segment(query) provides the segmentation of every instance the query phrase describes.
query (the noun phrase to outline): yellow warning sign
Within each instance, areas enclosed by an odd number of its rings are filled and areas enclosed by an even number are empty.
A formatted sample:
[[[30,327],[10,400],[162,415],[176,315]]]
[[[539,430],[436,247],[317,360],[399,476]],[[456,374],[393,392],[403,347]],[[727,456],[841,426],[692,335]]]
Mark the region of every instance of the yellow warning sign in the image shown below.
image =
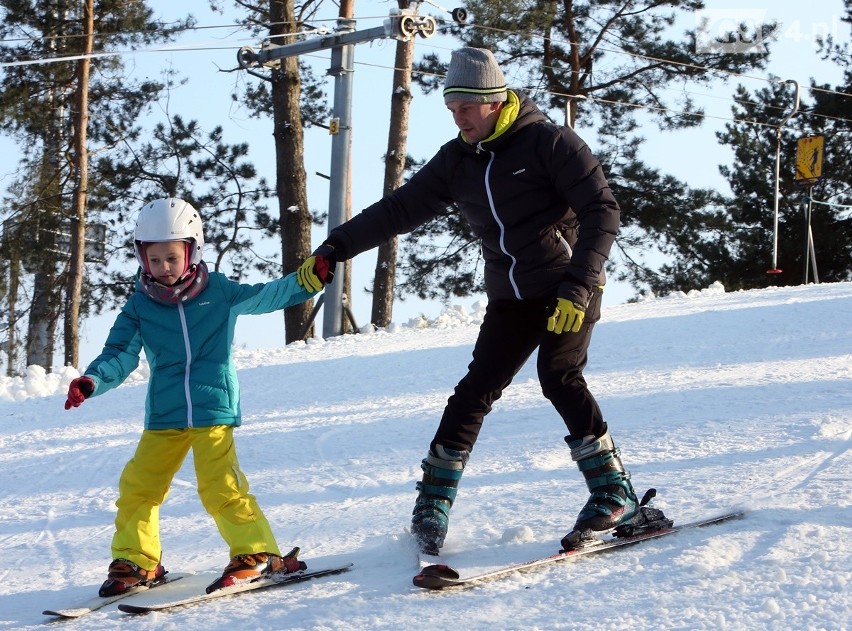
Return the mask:
[[[797,184],[807,186],[814,184],[822,177],[822,173],[824,152],[824,136],[819,136],[805,137],[798,140],[797,145],[796,166],[795,179]]]

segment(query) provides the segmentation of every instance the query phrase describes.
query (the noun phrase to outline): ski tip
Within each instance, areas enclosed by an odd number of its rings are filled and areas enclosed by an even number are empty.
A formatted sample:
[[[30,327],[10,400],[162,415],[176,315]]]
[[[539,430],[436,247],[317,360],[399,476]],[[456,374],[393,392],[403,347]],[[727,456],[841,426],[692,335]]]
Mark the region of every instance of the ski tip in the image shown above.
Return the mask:
[[[124,603],[120,603],[117,607],[119,611],[121,611],[125,613],[136,614],[148,613],[155,610],[150,608],[142,606],[136,606],[129,604]]]
[[[88,610],[74,611],[65,611],[47,610],[42,611],[42,615],[60,618],[76,618],[88,612]]]
[[[412,578],[413,586],[424,589],[436,590],[451,586],[456,583],[453,580],[434,575],[423,574],[421,573]]]
[[[445,564],[434,564],[423,567],[417,575],[413,579],[414,586],[429,589],[439,589],[457,584],[460,579],[460,573],[455,569]]]
[[[452,580],[456,580],[460,578],[460,573],[455,569],[445,564],[435,564],[424,567],[420,571],[420,575],[432,576]]]

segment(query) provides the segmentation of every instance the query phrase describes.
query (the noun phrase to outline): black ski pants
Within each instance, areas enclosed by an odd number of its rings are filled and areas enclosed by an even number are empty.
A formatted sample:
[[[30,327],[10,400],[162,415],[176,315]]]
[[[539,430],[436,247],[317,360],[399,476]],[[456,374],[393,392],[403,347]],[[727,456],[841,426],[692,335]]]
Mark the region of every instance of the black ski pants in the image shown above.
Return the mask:
[[[587,362],[587,353],[594,324],[599,320],[602,289],[595,288],[579,332],[556,334],[546,331],[547,320],[555,308],[556,299],[540,300],[490,300],[473,351],[473,359],[466,374],[450,396],[431,446],[433,450],[436,444],[459,450],[471,450],[476,441],[485,417],[491,410],[493,405],[537,347],[537,371],[543,394],[552,404],[564,421],[570,435],[578,439],[590,434],[601,436],[607,430],[599,406],[588,388],[582,372]]]

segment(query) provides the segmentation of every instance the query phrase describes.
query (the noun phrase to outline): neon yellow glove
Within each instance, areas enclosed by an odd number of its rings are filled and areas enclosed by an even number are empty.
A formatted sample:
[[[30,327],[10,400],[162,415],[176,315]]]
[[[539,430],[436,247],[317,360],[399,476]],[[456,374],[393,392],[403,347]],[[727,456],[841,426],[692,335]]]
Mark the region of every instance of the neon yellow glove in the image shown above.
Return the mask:
[[[328,243],[324,243],[309,257],[304,261],[297,271],[297,280],[298,284],[309,291],[318,292],[327,284],[331,283],[334,277],[335,268],[337,263],[334,253],[334,247]]]
[[[316,256],[309,256],[297,270],[297,280],[298,284],[307,290],[313,292],[319,292],[324,287],[324,283],[319,278],[315,270],[316,260]]]
[[[558,298],[556,307],[553,313],[548,320],[547,325],[547,330],[554,333],[559,334],[566,332],[575,333],[579,331],[584,319],[585,313],[585,306],[564,298]]]

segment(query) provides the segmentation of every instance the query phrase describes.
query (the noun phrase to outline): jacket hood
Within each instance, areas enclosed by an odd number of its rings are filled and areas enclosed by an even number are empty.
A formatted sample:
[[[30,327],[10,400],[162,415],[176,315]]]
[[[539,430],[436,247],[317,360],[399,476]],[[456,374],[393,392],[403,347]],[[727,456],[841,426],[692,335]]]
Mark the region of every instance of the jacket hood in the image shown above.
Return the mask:
[[[512,93],[518,100],[518,112],[515,120],[513,124],[507,132],[512,133],[533,123],[549,121],[547,117],[525,93],[513,90]]]

